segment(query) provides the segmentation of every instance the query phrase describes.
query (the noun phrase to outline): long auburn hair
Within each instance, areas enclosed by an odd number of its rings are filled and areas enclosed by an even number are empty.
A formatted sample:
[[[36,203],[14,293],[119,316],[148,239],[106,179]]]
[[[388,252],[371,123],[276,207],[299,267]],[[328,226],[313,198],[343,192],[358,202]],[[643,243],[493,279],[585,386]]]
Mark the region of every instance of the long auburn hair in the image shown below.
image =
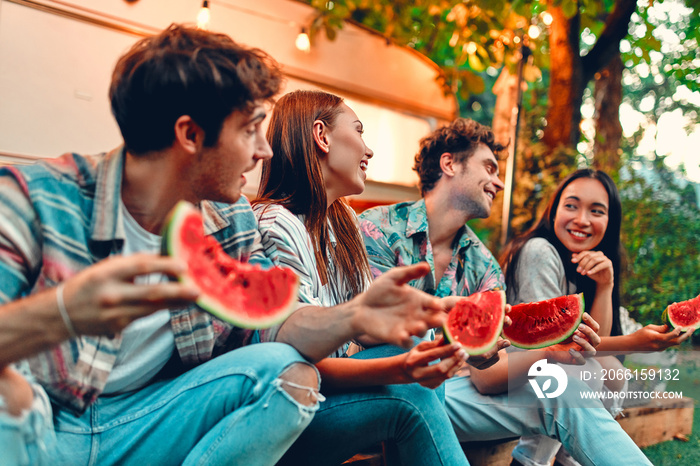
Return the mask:
[[[319,91],[298,90],[285,95],[276,102],[267,131],[267,138],[275,156],[264,161],[258,195],[253,204],[280,204],[295,214],[304,216],[304,223],[312,241],[319,274],[324,284],[331,282],[330,268],[337,270],[344,279],[347,286],[355,295],[361,293],[372,278],[364,244],[350,206],[342,197],[327,207],[327,195],[320,162],[321,153],[313,138],[313,125],[316,120],[322,121],[331,129],[342,110],[343,99],[335,95]],[[330,243],[329,222],[336,239],[335,247]]]
[[[548,240],[556,249],[563,263],[567,280],[575,284],[579,292],[583,291],[587,311],[590,312],[596,288],[596,282],[589,277],[583,276],[576,272],[576,265],[571,262],[571,252],[563,245],[554,232],[554,221],[563,190],[574,181],[581,178],[588,178],[597,180],[603,185],[609,197],[608,224],[604,235],[601,241],[594,249],[602,252],[612,261],[614,274],[614,286],[612,295],[613,317],[611,335],[621,335],[621,329],[619,317],[620,295],[619,286],[620,280],[621,256],[620,235],[622,216],[622,212],[620,196],[614,181],[603,171],[590,169],[579,169],[563,180],[557,188],[538,223],[522,235],[512,240],[506,247],[499,261],[504,271],[507,287],[511,289],[517,294],[518,286],[516,279],[516,273],[522,249],[529,239],[540,237]]]

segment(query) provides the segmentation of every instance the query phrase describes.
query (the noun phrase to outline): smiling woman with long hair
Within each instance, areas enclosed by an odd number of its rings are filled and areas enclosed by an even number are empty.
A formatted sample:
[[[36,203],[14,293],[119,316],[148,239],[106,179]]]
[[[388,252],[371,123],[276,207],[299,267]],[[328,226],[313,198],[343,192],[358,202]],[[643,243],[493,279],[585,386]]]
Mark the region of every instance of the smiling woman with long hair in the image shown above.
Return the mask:
[[[620,321],[620,282],[621,256],[620,237],[622,214],[620,195],[613,180],[604,171],[580,168],[560,183],[540,219],[532,228],[509,244],[500,259],[506,278],[508,304],[515,304],[543,300],[575,293],[583,293],[587,312],[600,324],[601,343],[595,348],[599,353],[610,352],[654,351],[678,344],[688,337],[665,326],[650,325],[630,335],[622,335]],[[558,464],[567,465],[578,464],[560,446],[559,442],[546,436],[522,437],[514,452],[514,456],[531,458],[535,464],[550,464],[555,454]],[[599,374],[587,382],[593,390],[626,391],[625,381],[609,380],[603,385],[601,369],[624,369],[618,360],[611,356],[587,359],[586,366],[562,366],[573,376],[578,377],[582,370]],[[621,409],[622,397],[611,397],[604,400],[607,409],[615,416]]]
[[[589,169],[582,169],[573,173],[560,184],[538,223],[527,232],[510,243],[504,253],[501,260],[505,276],[510,304],[541,300],[546,293],[550,298],[583,291],[587,310],[600,325],[599,335],[604,336],[621,334],[619,316],[619,303],[621,204],[619,193],[612,179],[605,172]],[[547,278],[549,270],[533,269],[529,263],[519,268],[520,261],[541,260],[550,258],[557,271]]]
[[[310,249],[321,283],[316,289],[311,290],[310,300],[316,298],[326,305],[338,304],[362,292],[371,279],[371,273],[354,213],[342,196],[361,193],[364,189],[365,170],[373,152],[365,146],[361,138],[363,125],[341,98],[332,94],[306,91],[289,94],[283,97],[275,108],[268,131],[268,139],[276,156],[263,163],[260,187],[255,205],[269,206],[268,210],[257,208],[260,224],[266,226],[275,221],[284,221],[276,217],[281,215],[295,225],[300,219],[312,244]],[[307,252],[306,245],[295,250]],[[300,130],[305,125],[314,130]],[[286,209],[295,219],[283,213]],[[305,268],[296,272],[305,275]]]
[[[253,202],[266,254],[277,264],[293,268],[300,277],[300,301],[317,305],[332,306],[346,301],[366,288],[372,278],[355,214],[342,197],[364,191],[368,162],[374,154],[362,140],[363,125],[353,110],[337,96],[320,91],[295,91],[280,98],[273,111],[267,135],[274,154],[273,158],[264,162],[258,199]],[[421,342],[408,352],[392,352],[384,347],[370,348],[348,359],[349,342],[317,364],[323,378],[322,392],[327,398],[321,405],[311,424],[283,458],[280,464],[338,464],[354,454],[383,441],[395,446],[399,461],[404,465],[467,464],[441,401],[433,390],[460,367],[466,355],[457,344],[443,345],[442,340]],[[275,340],[277,328],[260,331],[261,340]],[[374,342],[360,338],[358,346],[371,346]]]

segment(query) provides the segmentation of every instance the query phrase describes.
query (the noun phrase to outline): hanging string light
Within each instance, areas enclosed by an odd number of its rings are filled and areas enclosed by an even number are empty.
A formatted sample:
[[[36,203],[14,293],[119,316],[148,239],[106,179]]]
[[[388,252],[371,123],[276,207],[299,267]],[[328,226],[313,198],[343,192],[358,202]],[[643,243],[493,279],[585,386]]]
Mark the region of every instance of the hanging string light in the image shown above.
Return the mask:
[[[548,26],[552,24],[553,20],[553,18],[551,14],[548,12],[546,11],[541,14],[542,18],[544,24]]]
[[[540,35],[541,31],[540,30],[536,24],[531,24],[528,29],[528,33],[527,31],[528,36],[532,39],[537,39]]]
[[[201,8],[197,16],[197,27],[204,30],[208,29],[209,24],[211,16],[210,15],[209,4],[208,0],[204,0]]]
[[[297,49],[305,53],[309,53],[311,48],[310,39],[305,27],[302,28],[296,39],[295,44]]]

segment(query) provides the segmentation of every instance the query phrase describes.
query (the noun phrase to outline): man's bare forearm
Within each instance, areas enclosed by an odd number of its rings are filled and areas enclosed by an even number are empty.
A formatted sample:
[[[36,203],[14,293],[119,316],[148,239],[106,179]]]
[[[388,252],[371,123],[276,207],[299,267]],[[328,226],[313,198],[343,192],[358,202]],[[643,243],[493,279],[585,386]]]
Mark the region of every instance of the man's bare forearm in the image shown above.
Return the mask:
[[[287,319],[278,332],[276,341],[286,343],[294,347],[305,357],[313,362],[319,361],[331,354],[342,345],[356,336],[357,330],[353,328],[353,318],[354,314],[351,302],[328,308],[313,306],[305,306],[298,309]]]
[[[13,302],[0,307],[0,367],[51,348],[69,337],[68,331],[60,316],[56,300],[55,289],[50,289]]]

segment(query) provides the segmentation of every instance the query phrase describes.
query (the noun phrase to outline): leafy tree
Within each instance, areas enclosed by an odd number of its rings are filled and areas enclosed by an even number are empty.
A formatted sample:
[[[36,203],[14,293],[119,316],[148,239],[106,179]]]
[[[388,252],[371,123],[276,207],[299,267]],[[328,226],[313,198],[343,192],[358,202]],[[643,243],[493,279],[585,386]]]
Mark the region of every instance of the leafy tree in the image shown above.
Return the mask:
[[[496,98],[489,92],[499,72],[516,73],[520,48],[525,42],[531,58],[525,70],[528,89],[524,96],[513,199],[512,227],[515,235],[532,225],[560,179],[581,165],[597,165],[617,177],[624,203],[623,242],[627,251],[627,263],[623,278],[623,302],[643,323],[657,322],[662,309],[670,302],[688,299],[700,292],[699,247],[700,221],[693,188],[678,181],[682,174],[668,169],[661,154],[640,155],[635,153],[643,130],[625,140],[618,120],[621,100],[648,117],[646,126],[654,127],[665,112],[680,110],[687,118],[690,127],[700,122],[698,110],[682,93],[700,91],[700,0],[639,1],[635,0],[545,0],[526,2],[515,0],[307,0],[319,11],[311,27],[312,35],[323,31],[331,39],[346,19],[357,21],[384,34],[390,41],[412,47],[430,57],[443,70],[440,79],[446,91],[457,94],[462,114],[489,124]],[[596,107],[596,131],[591,134],[580,134],[581,106],[587,101]],[[496,230],[500,223],[500,196],[491,218],[476,227]],[[498,238],[488,234],[488,245],[498,253]],[[544,34],[528,33],[533,25]],[[584,155],[576,150],[586,147]]]
[[[678,174],[669,170],[662,155],[653,159],[637,156],[629,156],[629,164],[622,171],[618,183],[623,201],[623,224],[622,241],[627,254],[623,276],[621,301],[630,311],[632,317],[645,324],[661,322],[661,313],[669,303],[687,300],[700,294],[700,212],[694,187],[689,183],[679,183]]]
[[[596,96],[596,107],[601,100],[616,101],[613,107],[621,100],[644,116],[646,121],[634,135],[621,141],[617,155],[623,158],[618,182],[623,202],[623,216],[622,241],[627,254],[627,263],[622,275],[622,301],[637,319],[645,323],[659,323],[661,312],[668,304],[693,297],[700,293],[700,263],[699,259],[700,217],[694,185],[683,180],[683,168],[671,171],[665,163],[666,157],[654,151],[650,154],[639,154],[637,149],[644,133],[657,127],[662,116],[677,111],[684,115],[688,130],[695,128],[700,121],[696,106],[687,100],[688,89],[699,90],[700,77],[683,63],[693,52],[697,58],[698,16],[689,8],[684,10],[678,2],[667,2],[645,10],[646,15],[633,15],[630,36],[622,42],[623,51],[618,70],[614,87],[619,96],[614,98],[609,91],[605,97]],[[644,47],[643,37],[645,28],[651,28],[658,42],[656,50]],[[601,146],[610,141],[601,141],[602,130],[610,129],[609,122],[597,122],[595,144]],[[618,141],[614,141],[606,150],[613,152]],[[613,79],[613,72],[606,79]]]

